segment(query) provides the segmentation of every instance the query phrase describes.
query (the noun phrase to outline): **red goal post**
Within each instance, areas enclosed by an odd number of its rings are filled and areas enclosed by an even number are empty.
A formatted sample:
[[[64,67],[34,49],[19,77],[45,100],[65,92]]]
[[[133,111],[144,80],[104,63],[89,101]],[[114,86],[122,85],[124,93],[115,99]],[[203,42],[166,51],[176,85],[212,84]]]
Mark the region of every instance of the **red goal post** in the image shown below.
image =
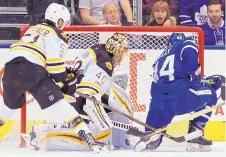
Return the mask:
[[[190,36],[195,39],[198,45],[199,49],[199,60],[201,67],[201,71],[203,75],[204,69],[204,33],[200,28],[196,27],[188,27],[184,26],[172,27],[142,27],[138,26],[130,27],[108,27],[78,26],[65,27],[64,31],[67,35],[69,42],[69,54],[78,53],[96,44],[104,43],[108,37],[110,37],[113,33],[118,32],[125,34],[130,41],[131,45],[131,51],[124,64],[121,69],[129,75],[129,83],[128,92],[130,96],[134,106],[134,110],[137,115],[138,119],[144,119],[145,115],[147,111],[147,103],[138,102],[143,100],[143,96],[138,96],[146,94],[150,95],[147,88],[144,93],[142,93],[143,85],[138,83],[144,83],[143,79],[145,74],[150,75],[150,71],[143,70],[151,68],[153,61],[159,53],[165,48],[169,35],[174,32],[180,32],[185,33],[186,36]],[[28,109],[31,100],[29,99],[26,104],[21,110],[21,133],[26,133],[28,130],[28,125],[30,125],[28,122],[29,118],[28,113],[33,111],[29,111],[33,109]],[[66,59],[68,64],[73,63],[73,54]],[[21,29],[21,34],[22,36],[29,27],[25,27]],[[150,79],[148,76],[148,83],[150,84]],[[147,97],[148,99],[146,102],[150,100],[148,95]],[[23,140],[20,146],[23,146]],[[151,86],[146,84],[143,86]]]

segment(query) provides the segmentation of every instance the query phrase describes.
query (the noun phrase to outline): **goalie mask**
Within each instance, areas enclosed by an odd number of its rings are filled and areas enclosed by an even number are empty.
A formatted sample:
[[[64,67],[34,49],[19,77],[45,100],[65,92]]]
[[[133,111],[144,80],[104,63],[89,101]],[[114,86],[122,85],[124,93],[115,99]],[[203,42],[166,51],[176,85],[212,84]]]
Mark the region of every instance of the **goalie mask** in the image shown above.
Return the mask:
[[[105,47],[106,51],[112,55],[113,55],[113,63],[114,67],[119,64],[120,64],[123,59],[126,55],[129,49],[130,45],[130,43],[128,39],[123,35],[119,33],[115,33],[113,36],[108,39],[105,45]]]

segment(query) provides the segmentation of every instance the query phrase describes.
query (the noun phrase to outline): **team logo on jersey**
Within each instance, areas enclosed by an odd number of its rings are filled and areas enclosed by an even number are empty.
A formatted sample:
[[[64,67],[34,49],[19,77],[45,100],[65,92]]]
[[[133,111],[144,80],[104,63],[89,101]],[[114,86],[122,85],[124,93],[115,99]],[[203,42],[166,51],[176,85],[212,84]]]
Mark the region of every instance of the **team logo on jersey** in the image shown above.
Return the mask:
[[[105,62],[105,64],[109,70],[110,70],[114,69],[112,68],[112,64],[109,62]]]

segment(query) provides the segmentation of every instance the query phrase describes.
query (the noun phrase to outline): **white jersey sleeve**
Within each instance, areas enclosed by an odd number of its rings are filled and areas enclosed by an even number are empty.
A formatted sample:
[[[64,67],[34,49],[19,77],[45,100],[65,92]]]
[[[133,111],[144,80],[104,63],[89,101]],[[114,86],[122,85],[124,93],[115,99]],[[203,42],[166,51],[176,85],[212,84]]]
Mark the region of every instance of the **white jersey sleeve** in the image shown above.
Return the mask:
[[[29,28],[25,33],[20,42],[17,42],[11,46],[10,50],[10,54],[8,60],[12,60],[12,59],[20,56],[24,57],[29,61],[36,64],[43,66],[48,72],[55,81],[58,82],[66,80],[66,76],[64,60],[62,59],[67,50],[67,41],[66,37],[61,30],[57,29],[56,27],[50,26],[46,24],[39,24]]]

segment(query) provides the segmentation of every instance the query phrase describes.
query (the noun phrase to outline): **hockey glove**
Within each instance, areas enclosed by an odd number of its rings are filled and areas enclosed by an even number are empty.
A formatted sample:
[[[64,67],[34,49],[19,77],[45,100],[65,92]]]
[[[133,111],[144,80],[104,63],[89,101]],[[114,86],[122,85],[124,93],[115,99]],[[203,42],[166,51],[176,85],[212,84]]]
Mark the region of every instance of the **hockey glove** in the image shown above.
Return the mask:
[[[217,75],[212,75],[214,76],[209,76],[205,78],[204,85],[206,85],[206,86],[214,88],[216,90],[218,90],[220,87],[221,89],[222,83],[221,77]]]
[[[76,84],[79,84],[81,80],[84,76],[83,74],[79,74],[81,75],[76,75],[78,76],[74,77],[71,79],[64,82],[62,83],[64,84],[62,88],[61,87],[61,91],[65,94],[72,95],[74,95],[74,94],[76,91]]]
[[[201,72],[201,66],[199,66],[201,65],[197,66],[197,68],[193,71],[189,73],[188,72],[188,76],[190,80],[190,85],[192,86],[196,86],[200,84],[201,84],[201,77],[202,79]]]

